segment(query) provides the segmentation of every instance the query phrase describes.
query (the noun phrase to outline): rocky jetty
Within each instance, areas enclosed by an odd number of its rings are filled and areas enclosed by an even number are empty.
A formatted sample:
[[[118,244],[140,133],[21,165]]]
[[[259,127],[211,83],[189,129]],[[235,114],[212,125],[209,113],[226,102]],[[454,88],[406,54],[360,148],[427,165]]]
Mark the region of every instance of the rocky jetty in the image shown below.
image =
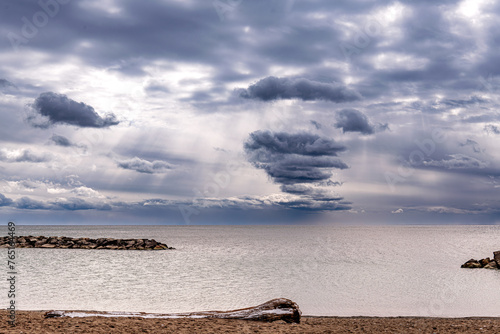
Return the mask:
[[[493,259],[487,258],[486,258],[479,260],[471,259],[469,260],[460,267],[463,268],[475,268],[496,269],[500,269],[500,251],[496,251],[495,253],[494,251]]]
[[[120,250],[158,250],[175,249],[162,243],[158,242],[153,239],[124,239],[102,238],[95,239],[87,238],[56,237],[34,236],[18,236],[14,238],[16,248],[51,248],[74,249],[97,249]],[[0,237],[0,248],[8,248],[12,240],[10,237]]]
[[[152,318],[167,319],[176,318],[204,318],[231,319],[248,320],[270,322],[281,320],[290,323],[300,323],[301,311],[296,303],[288,299],[282,298],[277,298],[257,306],[247,308],[228,311],[210,311],[186,313],[158,314],[135,312],[131,313],[123,312],[92,312],[70,311],[50,311],[45,313],[45,318],[72,317],[135,317]]]

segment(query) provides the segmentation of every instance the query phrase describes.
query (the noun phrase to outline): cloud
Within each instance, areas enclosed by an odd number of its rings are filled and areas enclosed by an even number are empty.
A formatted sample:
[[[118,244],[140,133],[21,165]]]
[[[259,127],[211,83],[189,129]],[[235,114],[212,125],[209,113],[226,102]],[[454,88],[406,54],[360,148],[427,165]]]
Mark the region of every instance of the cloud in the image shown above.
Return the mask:
[[[35,200],[29,197],[22,197],[9,204],[17,209],[28,210],[66,210],[70,211],[89,210],[111,210],[112,208],[110,204],[100,202],[96,203],[87,201],[79,198],[69,197],[71,198],[60,198],[53,201],[41,201]]]
[[[236,89],[236,94],[242,98],[251,99],[256,99],[264,101],[269,101],[283,99],[300,99],[306,101],[323,100],[337,103],[355,101],[361,99],[361,95],[354,90],[348,88],[344,85],[337,83],[325,83],[302,78],[279,78],[271,76],[263,79],[245,89]]]
[[[318,130],[322,128],[322,125],[318,122],[314,120],[310,120],[310,123]]]
[[[398,209],[390,212],[393,214],[399,214],[404,212],[405,211],[401,208]]]
[[[496,135],[500,134],[500,130],[497,126],[489,124],[485,126],[484,129],[489,135],[489,133],[498,134]]]
[[[351,203],[344,201],[342,197],[333,198],[329,199],[322,199],[312,198],[308,196],[293,196],[279,199],[272,202],[273,205],[277,205],[297,210],[312,211],[341,211],[348,210],[352,209]]]
[[[17,88],[14,84],[9,81],[5,79],[0,79],[0,88]]]
[[[67,147],[74,146],[74,144],[67,138],[66,137],[54,134],[50,139],[52,142],[59,146]]]
[[[90,198],[102,198],[106,197],[102,195],[97,191],[91,188],[84,186],[80,186],[71,190],[71,193],[73,193],[77,195],[78,196]]]
[[[471,147],[473,151],[473,152],[477,153],[481,153],[483,151],[480,147],[480,146],[476,141],[469,139],[468,139],[463,143],[459,143],[459,146],[464,147]]]
[[[263,169],[272,180],[281,185],[281,191],[295,196],[293,200],[288,199],[285,201],[289,207],[316,210],[335,210],[347,208],[348,204],[339,203],[343,198],[331,192],[328,187],[321,186],[321,181],[327,183],[332,175],[331,169],[347,169],[347,165],[337,157],[338,153],[345,151],[346,147],[337,143],[332,139],[320,137],[316,135],[307,133],[291,134],[284,132],[257,131],[250,134],[244,145],[248,160],[257,168]]]
[[[326,156],[307,156],[291,154],[291,155],[274,156],[269,160],[262,160],[256,163],[257,167],[265,170],[269,176],[279,183],[288,184],[316,182],[329,179],[332,175],[330,168],[344,169],[349,167],[338,158]]]
[[[54,207],[54,209],[75,211],[80,210],[111,210],[112,208],[110,204],[104,203],[95,203],[84,200],[80,198],[75,198],[71,197],[66,199],[60,199],[49,204]]]
[[[2,194],[0,192],[0,207],[3,206],[8,206],[12,205],[13,201],[10,199],[6,197]]]
[[[470,105],[479,104],[483,104],[488,102],[488,100],[475,96],[473,96],[466,100],[464,99],[446,99],[441,101],[441,103],[447,105],[451,107],[465,107]]]
[[[240,211],[241,209],[262,211],[264,209],[271,209],[276,208],[297,209],[307,211],[324,211],[351,210],[350,202],[342,201],[342,197],[338,197],[322,200],[315,199],[307,196],[284,193],[280,194],[276,194],[261,196],[246,196],[226,198],[198,198],[190,202],[186,202],[158,199],[150,199],[135,203],[113,203],[116,205],[130,208],[137,207],[148,208],[146,207],[165,208],[173,208],[178,210],[178,206],[187,206],[192,209],[201,210],[220,208],[236,210]]]
[[[77,102],[69,98],[65,95],[51,92],[46,92],[39,95],[32,105],[32,112],[27,116],[27,120],[32,126],[44,128],[54,124],[66,124],[83,127],[103,128],[119,124],[114,114],[108,114],[103,118],[95,112],[94,108],[82,102]]]
[[[312,202],[321,202],[323,206],[328,206],[332,203],[337,202],[343,200],[343,197],[337,193],[333,191],[331,186],[326,186],[315,183],[314,185],[298,184],[285,184],[281,185],[281,190],[286,193],[301,196],[302,200],[306,199]]]
[[[341,128],[345,134],[345,132],[359,132],[363,134],[374,134],[374,128],[371,124],[370,126],[367,116],[361,112],[355,109],[343,109],[337,113],[336,117],[337,121],[335,124],[335,128]]]
[[[332,176],[330,168],[344,169],[349,167],[337,157],[337,153],[347,150],[343,145],[338,144],[331,139],[323,138],[316,135],[306,133],[296,134],[290,134],[283,132],[277,133],[273,133],[269,131],[257,131],[250,134],[250,137],[244,145],[245,150],[251,163],[258,168],[264,169],[269,176],[277,183],[284,184],[306,183],[323,181],[328,179]]]
[[[148,93],[169,93],[170,91],[168,87],[163,83],[155,81],[151,81],[147,83],[148,84],[144,87],[144,91]]]
[[[481,123],[492,122],[496,122],[500,121],[500,113],[493,113],[489,114],[484,114],[467,117],[468,118],[463,119],[463,122],[470,123]]]
[[[0,149],[0,161],[13,163],[16,162],[25,162],[38,163],[50,161],[53,158],[48,154],[43,154],[33,153],[30,149],[14,150],[9,151],[5,149]]]
[[[141,173],[153,174],[154,173],[162,173],[168,170],[173,168],[174,166],[165,161],[157,160],[151,162],[146,160],[141,159],[137,157],[128,160],[118,161],[118,166],[124,169],[134,170]]]
[[[488,167],[488,163],[469,156],[462,154],[451,154],[448,159],[438,160],[424,161],[423,164],[427,166],[437,167],[447,169],[480,169]]]
[[[291,134],[284,132],[274,133],[270,131],[256,131],[251,133],[249,138],[244,145],[245,150],[262,155],[259,159],[262,159],[269,155],[293,154],[307,156],[337,156],[337,154],[346,150],[346,147],[337,143],[332,139],[320,137],[316,135],[308,133]]]

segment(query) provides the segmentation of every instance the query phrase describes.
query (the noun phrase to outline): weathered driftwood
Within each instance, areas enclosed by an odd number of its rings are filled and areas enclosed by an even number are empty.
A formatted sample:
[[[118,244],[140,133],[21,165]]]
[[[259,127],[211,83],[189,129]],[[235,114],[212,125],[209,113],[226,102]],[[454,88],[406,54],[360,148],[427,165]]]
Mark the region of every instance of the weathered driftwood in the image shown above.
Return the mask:
[[[80,249],[98,249],[121,250],[155,250],[174,249],[165,244],[158,242],[153,239],[124,239],[102,238],[95,239],[87,238],[55,237],[33,236],[17,236],[13,240],[9,237],[0,237],[0,248],[8,248],[9,246],[13,246],[17,248],[47,248]]]
[[[471,259],[464,263],[461,267],[462,268],[475,268],[496,269],[500,269],[500,251],[495,251],[494,254],[494,259],[486,258],[479,260]]]
[[[88,312],[66,311],[50,311],[45,313],[45,318],[64,317],[90,317],[94,316],[105,317],[132,317],[155,318],[163,318],[167,319],[178,318],[207,318],[230,319],[247,320],[271,322],[279,320],[282,320],[288,323],[300,323],[301,312],[298,305],[294,302],[288,299],[282,298],[277,298],[269,301],[258,306],[228,311],[212,311],[185,313],[163,314],[156,314],[137,312],[127,313],[129,312]]]

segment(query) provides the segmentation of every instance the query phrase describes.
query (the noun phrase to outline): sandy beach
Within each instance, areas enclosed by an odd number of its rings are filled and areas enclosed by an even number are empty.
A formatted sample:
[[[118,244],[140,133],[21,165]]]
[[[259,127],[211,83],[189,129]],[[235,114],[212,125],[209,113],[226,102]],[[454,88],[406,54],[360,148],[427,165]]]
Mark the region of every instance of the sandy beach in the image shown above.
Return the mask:
[[[302,317],[301,324],[289,324],[282,322],[269,323],[240,320],[208,319],[148,319],[132,317],[126,318],[106,318],[100,317],[78,318],[60,318],[44,319],[44,311],[17,311],[17,324],[14,328],[7,323],[7,312],[3,309],[0,313],[0,333],[35,333],[39,334],[50,333],[298,333],[460,333],[500,333],[500,318],[428,318],[406,317]]]

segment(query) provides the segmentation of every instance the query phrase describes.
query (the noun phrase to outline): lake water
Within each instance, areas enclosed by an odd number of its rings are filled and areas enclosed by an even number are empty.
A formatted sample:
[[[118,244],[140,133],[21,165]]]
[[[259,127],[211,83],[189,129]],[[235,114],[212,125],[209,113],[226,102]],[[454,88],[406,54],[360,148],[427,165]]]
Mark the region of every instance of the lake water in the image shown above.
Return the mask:
[[[492,257],[492,252],[500,249],[500,226],[231,226],[17,226],[17,235],[67,236],[71,237],[152,238],[178,249],[169,251],[125,251],[46,249],[17,249],[18,277],[16,302],[20,310],[93,310],[112,311],[181,312],[232,309],[257,305],[273,298],[284,297],[297,302],[305,315],[356,316],[500,316],[500,270],[461,269],[460,265],[470,258]],[[0,287],[1,307],[7,307],[7,280]]]

